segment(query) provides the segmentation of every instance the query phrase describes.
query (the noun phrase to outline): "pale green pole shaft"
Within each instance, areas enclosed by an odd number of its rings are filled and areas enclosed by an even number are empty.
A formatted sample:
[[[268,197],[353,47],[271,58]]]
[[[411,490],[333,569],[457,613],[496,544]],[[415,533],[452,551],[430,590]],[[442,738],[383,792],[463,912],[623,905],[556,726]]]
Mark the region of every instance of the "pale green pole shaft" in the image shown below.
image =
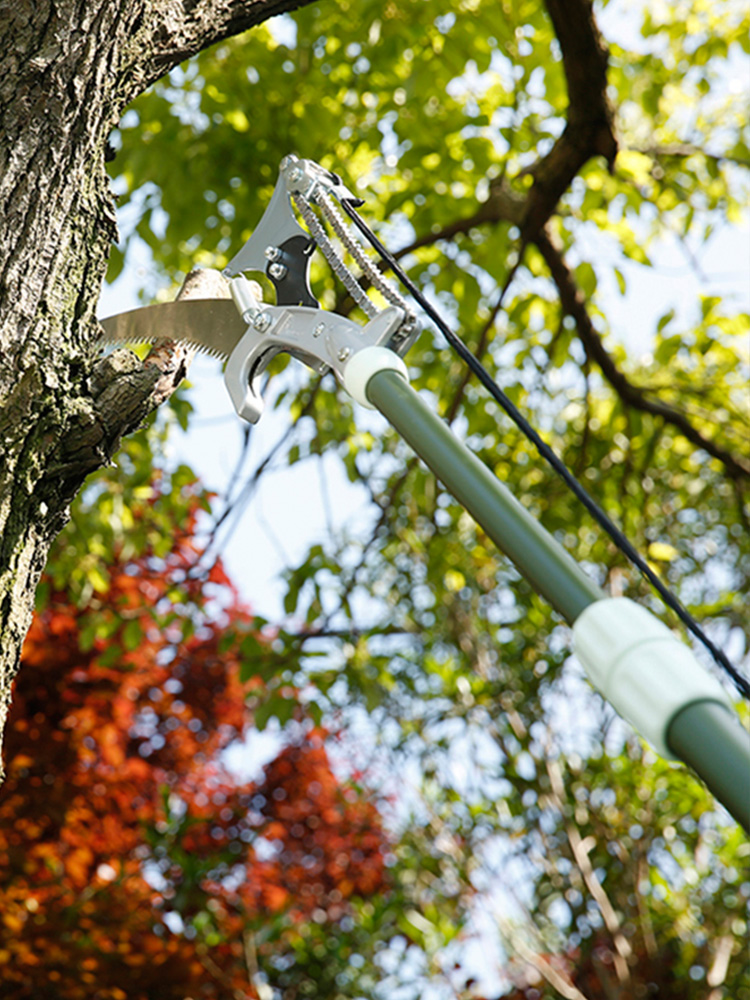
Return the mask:
[[[750,735],[727,708],[715,702],[698,701],[688,705],[674,715],[668,727],[667,741],[673,753],[692,768],[704,781],[712,793],[744,828],[750,835]]]
[[[367,383],[366,396],[370,400],[473,517],[541,595],[572,625],[586,607],[606,596],[582,571],[576,562],[528,512],[478,458],[457,439],[443,421],[433,413],[403,377],[390,369],[376,372]],[[714,701],[695,701],[675,713],[667,728],[667,742],[674,753],[697,773],[718,800],[750,833],[750,737],[730,711]]]
[[[373,376],[367,384],[367,396],[498,546],[512,561],[540,594],[571,624],[587,606],[605,596],[554,538],[547,532],[483,463],[459,441],[441,419],[434,414],[401,376],[392,371],[382,371]]]

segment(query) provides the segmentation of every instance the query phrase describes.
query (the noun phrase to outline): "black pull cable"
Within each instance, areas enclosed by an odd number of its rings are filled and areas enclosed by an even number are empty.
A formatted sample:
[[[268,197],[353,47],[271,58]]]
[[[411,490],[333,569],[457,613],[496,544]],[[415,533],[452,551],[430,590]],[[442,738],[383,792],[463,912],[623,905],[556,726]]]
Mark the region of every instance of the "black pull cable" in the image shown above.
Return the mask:
[[[723,651],[717,647],[676,596],[660,579],[624,534],[598,505],[559,457],[543,439],[497,384],[483,365],[446,323],[404,271],[396,260],[369,228],[350,202],[342,200],[342,207],[355,225],[437,326],[448,342],[527,438],[533,443],[539,453],[557,473],[623,553],[642,573],[658,593],[665,604],[672,609],[689,631],[693,633],[711,654],[716,663],[732,678],[740,694],[750,700],[750,683],[734,666]]]

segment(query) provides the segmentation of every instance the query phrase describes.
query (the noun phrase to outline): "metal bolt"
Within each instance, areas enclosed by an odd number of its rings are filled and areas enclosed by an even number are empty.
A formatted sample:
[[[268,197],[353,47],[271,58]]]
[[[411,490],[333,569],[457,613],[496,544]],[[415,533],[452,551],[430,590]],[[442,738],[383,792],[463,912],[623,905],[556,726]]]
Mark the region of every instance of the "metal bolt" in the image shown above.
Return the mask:
[[[265,258],[271,262],[278,261],[282,255],[282,252],[280,248],[275,246],[267,246],[264,251]]]
[[[271,277],[280,280],[284,279],[289,269],[284,264],[276,263],[271,263],[268,270]]]
[[[319,322],[315,327],[313,331],[313,337],[317,337],[321,335],[325,329],[325,322]]]
[[[272,316],[267,312],[260,312],[253,320],[253,328],[259,332],[264,332],[272,325]]]
[[[298,183],[303,179],[304,175],[304,171],[299,167],[295,167],[289,171],[288,178],[290,182],[294,183]]]
[[[338,361],[343,362],[347,360],[351,354],[351,349],[348,347],[342,347],[338,353]]]

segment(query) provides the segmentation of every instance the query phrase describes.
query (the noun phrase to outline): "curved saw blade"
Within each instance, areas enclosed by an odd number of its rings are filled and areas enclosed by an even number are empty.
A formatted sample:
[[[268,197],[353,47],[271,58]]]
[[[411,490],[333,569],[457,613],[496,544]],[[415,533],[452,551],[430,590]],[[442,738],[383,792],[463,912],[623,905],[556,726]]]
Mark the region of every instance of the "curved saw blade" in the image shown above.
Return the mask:
[[[102,339],[103,343],[120,344],[148,342],[152,343],[169,340],[189,343],[198,349],[211,355],[224,359],[228,358],[245,333],[248,326],[242,320],[232,299],[194,299],[189,300],[160,303],[111,316],[100,321],[104,331]]]

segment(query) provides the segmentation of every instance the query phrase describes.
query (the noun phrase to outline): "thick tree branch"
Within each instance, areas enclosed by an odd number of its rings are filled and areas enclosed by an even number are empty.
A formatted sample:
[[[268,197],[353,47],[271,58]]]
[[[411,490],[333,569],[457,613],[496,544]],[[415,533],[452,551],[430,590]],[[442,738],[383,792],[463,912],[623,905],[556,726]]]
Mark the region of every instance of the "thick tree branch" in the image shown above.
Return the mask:
[[[47,477],[48,489],[59,496],[73,498],[86,476],[111,460],[124,436],[136,429],[151,412],[168,399],[185,377],[194,353],[193,348],[171,341],[164,341],[155,346],[143,362],[129,350],[119,350],[99,360],[94,367],[90,381],[91,398],[88,406],[82,401],[79,412],[61,445],[59,459],[50,466]],[[229,298],[228,284],[218,271],[207,269],[190,272],[178,294],[177,299]]]
[[[579,170],[592,156],[603,155],[612,170],[617,151],[617,141],[614,134],[613,113],[607,94],[607,79],[608,53],[596,25],[590,0],[544,0],[561,49],[568,92],[567,122],[564,131],[549,153],[530,170],[535,182],[528,196],[521,228],[523,235],[530,240],[541,230]]]
[[[561,253],[553,244],[545,228],[535,231],[525,230],[523,220],[528,218],[528,203],[512,192],[507,182],[503,181],[491,190],[491,197],[471,215],[458,220],[441,230],[424,234],[393,255],[399,259],[420,248],[467,233],[473,228],[488,223],[508,222],[520,226],[529,241],[537,245],[549,269],[558,291],[563,309],[576,323],[577,331],[589,358],[595,362],[625,404],[641,411],[660,417],[667,423],[673,426],[690,441],[723,463],[732,478],[747,478],[750,474],[750,462],[722,447],[695,427],[687,415],[662,401],[652,398],[645,389],[634,385],[618,368],[606,349],[588,314],[585,302]]]
[[[650,397],[647,390],[633,384],[618,368],[606,349],[588,314],[585,301],[561,253],[553,244],[548,234],[543,232],[536,237],[535,241],[549,269],[558,291],[563,310],[575,321],[578,334],[589,357],[594,360],[606,378],[626,405],[661,418],[676,429],[691,442],[723,463],[729,475],[735,478],[750,476],[750,463],[742,457],[734,455],[698,430],[684,413],[659,400]]]
[[[292,11],[306,5],[312,0],[196,0],[169,0],[158,4],[144,3],[144,25],[147,37],[140,54],[134,54],[137,65],[148,83],[153,82],[178,64],[217,43],[258,25],[271,17]]]

